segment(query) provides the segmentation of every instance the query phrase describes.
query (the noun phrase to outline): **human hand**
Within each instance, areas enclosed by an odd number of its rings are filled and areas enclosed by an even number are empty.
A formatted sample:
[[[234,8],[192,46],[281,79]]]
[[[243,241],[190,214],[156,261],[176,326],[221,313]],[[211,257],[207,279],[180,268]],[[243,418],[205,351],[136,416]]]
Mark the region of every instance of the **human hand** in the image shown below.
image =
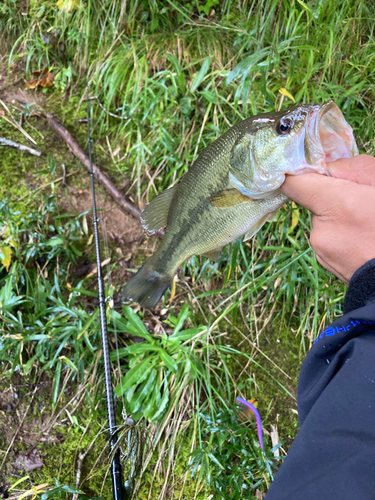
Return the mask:
[[[310,237],[311,244],[316,253],[318,262],[324,267],[335,275],[347,285],[356,270],[368,261],[375,257],[375,158],[368,155],[362,155],[347,159],[342,159],[326,164],[332,177],[312,173],[293,176],[288,174],[280,190],[284,194],[312,212],[312,231]]]

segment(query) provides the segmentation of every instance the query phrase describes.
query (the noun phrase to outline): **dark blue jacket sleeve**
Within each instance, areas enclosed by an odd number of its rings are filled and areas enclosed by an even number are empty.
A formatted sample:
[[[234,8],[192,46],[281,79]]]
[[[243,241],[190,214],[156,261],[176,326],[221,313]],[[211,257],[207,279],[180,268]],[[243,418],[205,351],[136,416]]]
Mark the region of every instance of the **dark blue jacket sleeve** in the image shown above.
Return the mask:
[[[307,355],[300,372],[298,391],[298,406],[300,430],[266,497],[266,500],[362,500],[375,499],[375,258],[357,270],[350,281],[344,304],[344,315],[335,321],[320,334]]]

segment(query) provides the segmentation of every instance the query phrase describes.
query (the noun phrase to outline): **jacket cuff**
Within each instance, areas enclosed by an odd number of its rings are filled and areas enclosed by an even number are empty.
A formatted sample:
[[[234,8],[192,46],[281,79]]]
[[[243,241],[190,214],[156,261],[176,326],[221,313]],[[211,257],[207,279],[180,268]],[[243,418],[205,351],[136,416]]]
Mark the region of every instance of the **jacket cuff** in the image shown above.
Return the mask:
[[[359,268],[353,275],[349,283],[349,287],[344,300],[344,315],[354,310],[362,307],[371,301],[375,299],[375,258],[369,261]]]

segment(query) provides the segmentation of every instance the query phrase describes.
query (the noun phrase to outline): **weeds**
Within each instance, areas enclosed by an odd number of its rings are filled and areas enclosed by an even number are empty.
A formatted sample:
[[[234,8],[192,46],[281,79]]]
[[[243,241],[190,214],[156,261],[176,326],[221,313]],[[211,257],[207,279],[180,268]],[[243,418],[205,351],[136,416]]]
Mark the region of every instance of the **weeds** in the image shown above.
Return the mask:
[[[270,450],[264,455],[254,437],[254,431],[250,432],[248,427],[239,421],[239,412],[234,407],[216,412],[214,420],[211,414],[202,412],[200,416],[202,420],[201,434],[204,439],[204,444],[193,452],[191,462],[192,475],[198,475],[215,491],[214,500],[237,499],[253,499],[257,489],[265,492],[273,478],[277,460],[273,454],[280,446],[280,444]]]
[[[86,82],[101,105],[94,108],[93,132],[96,154],[109,173],[127,179],[127,194],[143,206],[162,190],[177,182],[204,148],[235,123],[252,114],[289,107],[293,101],[322,102],[333,98],[353,127],[361,152],[374,151],[374,7],[366,2],[321,0],[316,2],[201,0],[192,2],[169,0],[165,2],[94,0],[73,3],[71,10],[51,0],[31,1],[24,13],[22,4],[6,0],[0,7],[1,42],[7,47],[8,75],[19,68],[27,79],[32,71],[48,67],[55,75],[55,87],[44,90],[49,96],[70,98],[61,108],[67,120],[81,112]],[[290,203],[280,211],[275,222],[264,226],[252,242],[236,242],[226,248],[216,265],[204,257],[193,257],[184,265],[173,303],[152,315],[108,307],[118,404],[145,428],[148,436],[142,473],[153,486],[162,467],[166,479],[158,492],[160,498],[173,493],[167,486],[180,452],[176,444],[192,429],[186,448],[193,450],[194,488],[191,498],[203,491],[203,479],[218,499],[228,490],[233,498],[250,498],[256,489],[265,492],[274,472],[272,450],[262,457],[247,427],[237,422],[232,405],[239,390],[250,397],[258,390],[263,415],[274,396],[256,386],[255,374],[266,358],[276,371],[264,373],[267,380],[290,392],[290,372],[279,365],[276,356],[267,357],[267,346],[293,331],[296,345],[304,354],[322,326],[338,316],[345,287],[319,266],[308,244],[310,221],[308,213]],[[2,325],[0,354],[3,373],[48,371],[53,381],[53,404],[57,407],[61,393],[70,378],[83,383],[100,368],[97,314],[85,281],[72,282],[70,268],[90,242],[86,216],[61,218],[55,210],[53,198],[46,198],[38,211],[28,214],[12,214],[10,204],[1,204],[1,261],[12,265],[0,271]],[[147,467],[159,452],[153,477],[147,477]],[[90,408],[94,413],[97,395],[88,391]],[[48,165],[48,175],[53,174],[53,161]],[[109,115],[103,108],[122,119]]]

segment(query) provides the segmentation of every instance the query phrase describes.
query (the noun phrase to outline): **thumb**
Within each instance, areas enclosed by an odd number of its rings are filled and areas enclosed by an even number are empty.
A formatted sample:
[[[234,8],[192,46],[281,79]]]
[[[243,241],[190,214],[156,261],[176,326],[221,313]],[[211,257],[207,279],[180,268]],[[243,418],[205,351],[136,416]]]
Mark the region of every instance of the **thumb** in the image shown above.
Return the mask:
[[[375,158],[369,155],[361,155],[356,157],[340,159],[327,164],[328,170],[332,177],[347,180],[361,184],[367,184],[365,185],[375,186]]]

